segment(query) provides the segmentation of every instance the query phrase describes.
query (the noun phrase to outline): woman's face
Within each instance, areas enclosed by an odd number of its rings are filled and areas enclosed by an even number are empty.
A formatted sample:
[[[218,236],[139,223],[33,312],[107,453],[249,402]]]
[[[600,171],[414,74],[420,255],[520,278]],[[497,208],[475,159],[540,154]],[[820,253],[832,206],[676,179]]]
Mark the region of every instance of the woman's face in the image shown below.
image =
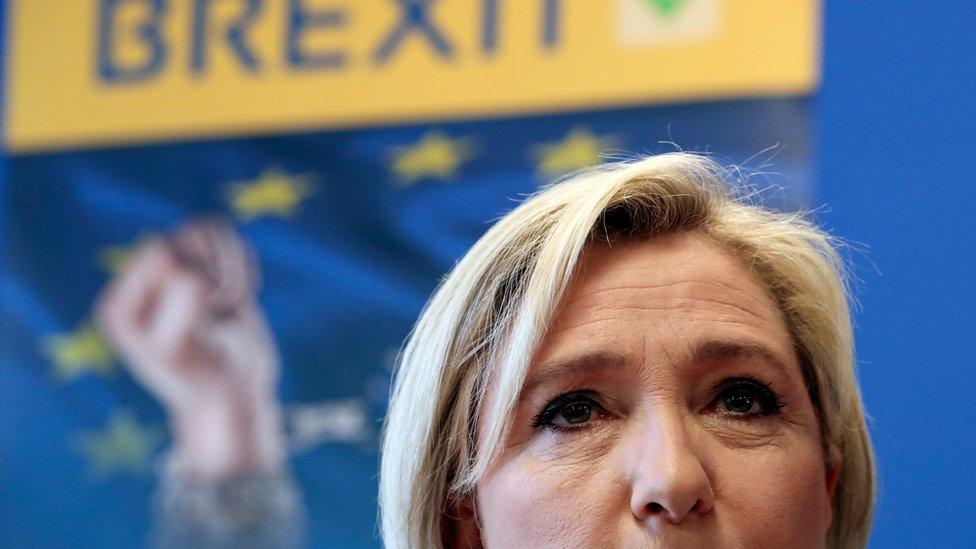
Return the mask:
[[[474,541],[492,547],[823,547],[830,520],[830,499],[840,466],[826,467],[816,415],[805,386],[797,356],[781,314],[761,286],[736,260],[698,233],[681,233],[639,242],[593,245],[584,255],[579,276],[562,303],[554,325],[533,360],[504,448],[476,489],[477,526],[472,518],[455,530],[459,546]]]

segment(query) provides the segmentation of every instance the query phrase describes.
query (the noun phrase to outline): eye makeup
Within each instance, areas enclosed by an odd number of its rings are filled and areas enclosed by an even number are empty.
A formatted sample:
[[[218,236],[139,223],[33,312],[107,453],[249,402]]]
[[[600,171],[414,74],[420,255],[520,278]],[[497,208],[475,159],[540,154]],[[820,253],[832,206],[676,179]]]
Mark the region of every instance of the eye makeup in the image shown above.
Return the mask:
[[[758,421],[781,413],[786,404],[781,395],[774,391],[771,383],[761,381],[751,376],[739,376],[722,379],[709,391],[706,405],[700,410],[705,413],[714,414],[735,421]],[[591,389],[579,389],[560,394],[545,404],[532,420],[532,427],[537,430],[544,428],[556,432],[564,432],[577,430],[589,427],[596,421],[614,417],[600,402],[600,393]]]
[[[550,400],[534,418],[532,424],[534,429],[546,428],[553,431],[567,431],[581,429],[592,423],[591,419],[595,416],[605,419],[610,415],[606,409],[596,401],[598,392],[587,389],[583,389],[564,393]]]
[[[749,421],[778,414],[786,406],[786,402],[772,387],[771,383],[761,381],[751,376],[742,376],[725,379],[718,383],[712,391],[715,396],[707,407],[705,411],[721,414],[732,419]]]

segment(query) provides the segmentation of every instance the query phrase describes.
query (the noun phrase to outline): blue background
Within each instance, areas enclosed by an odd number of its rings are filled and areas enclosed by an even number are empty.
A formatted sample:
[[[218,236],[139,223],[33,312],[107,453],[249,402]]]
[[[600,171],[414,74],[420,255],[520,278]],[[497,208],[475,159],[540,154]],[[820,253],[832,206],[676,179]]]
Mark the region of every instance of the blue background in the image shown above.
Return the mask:
[[[817,201],[828,204],[831,212],[821,217],[836,234],[871,246],[867,254],[854,256],[862,282],[857,285],[863,310],[856,315],[856,339],[861,378],[881,475],[872,547],[974,547],[976,429],[973,390],[976,385],[976,330],[973,318],[976,311],[976,184],[976,106],[976,4],[962,1],[873,3],[836,1],[826,3],[823,86],[816,99]]]

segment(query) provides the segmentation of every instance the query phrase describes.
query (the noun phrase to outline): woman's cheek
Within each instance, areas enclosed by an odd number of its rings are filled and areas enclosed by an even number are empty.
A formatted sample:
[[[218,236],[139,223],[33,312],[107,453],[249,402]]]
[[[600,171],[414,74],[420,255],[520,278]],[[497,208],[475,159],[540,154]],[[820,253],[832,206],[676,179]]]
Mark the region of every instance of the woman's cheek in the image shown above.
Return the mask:
[[[781,542],[788,542],[798,547],[816,547],[822,544],[826,492],[823,460],[818,448],[807,448],[805,444],[786,444],[750,450],[725,451],[723,458],[715,464],[718,474],[714,478],[717,512],[727,514],[740,539],[749,541],[746,545],[761,547],[774,547]],[[778,528],[770,529],[768,524],[776,524]]]
[[[555,547],[584,546],[592,533],[595,521],[611,524],[600,505],[610,494],[594,492],[594,479],[600,476],[602,459],[606,454],[605,448],[591,439],[584,441],[580,436],[574,439],[553,433],[562,440],[537,440],[524,448],[524,452],[493,471],[479,483],[478,499],[483,529],[490,546],[512,546]]]
[[[527,447],[528,452],[539,461],[550,464],[550,466],[564,468],[579,468],[594,467],[613,451],[619,439],[620,421],[602,421],[589,426],[568,431],[555,431],[541,430]]]

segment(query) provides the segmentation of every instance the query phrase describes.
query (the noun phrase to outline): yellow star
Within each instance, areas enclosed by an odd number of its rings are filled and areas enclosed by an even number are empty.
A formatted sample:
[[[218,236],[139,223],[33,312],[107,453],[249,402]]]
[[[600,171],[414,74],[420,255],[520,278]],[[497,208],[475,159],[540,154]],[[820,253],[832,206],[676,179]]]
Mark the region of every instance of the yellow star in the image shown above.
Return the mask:
[[[154,451],[163,441],[163,435],[158,427],[145,427],[129,412],[122,411],[114,415],[106,429],[100,432],[90,432],[79,435],[77,441],[78,450],[87,457],[92,472],[99,478],[103,478],[113,473],[126,471],[136,474],[144,474],[150,471],[149,461]]]
[[[609,136],[597,137],[588,128],[582,127],[573,128],[560,142],[537,145],[534,149],[533,153],[537,161],[536,168],[538,172],[546,176],[555,176],[602,163],[600,153],[608,148],[615,146],[616,138]]]
[[[136,238],[134,242],[128,245],[121,244],[115,245],[103,246],[99,252],[98,259],[99,266],[104,270],[114,275],[118,274],[124,270],[126,266],[138,250],[150,240],[154,237],[153,236],[144,234]]]
[[[463,138],[451,139],[439,131],[433,130],[425,134],[421,140],[414,145],[401,147],[395,147],[392,153],[392,171],[397,174],[400,185],[407,185],[419,179],[427,177],[446,180],[454,177],[461,164],[472,157],[474,153],[474,146],[470,138]]]
[[[276,169],[267,169],[257,180],[231,183],[228,187],[229,191],[231,207],[242,221],[249,221],[264,215],[277,215],[283,217],[290,217],[302,200],[311,195],[313,191],[310,177],[306,175],[292,175]]]
[[[47,336],[43,344],[43,352],[54,364],[56,377],[61,381],[68,381],[80,375],[86,371],[92,371],[105,375],[113,372],[114,363],[111,349],[100,332],[91,323],[82,323],[71,333]]]

